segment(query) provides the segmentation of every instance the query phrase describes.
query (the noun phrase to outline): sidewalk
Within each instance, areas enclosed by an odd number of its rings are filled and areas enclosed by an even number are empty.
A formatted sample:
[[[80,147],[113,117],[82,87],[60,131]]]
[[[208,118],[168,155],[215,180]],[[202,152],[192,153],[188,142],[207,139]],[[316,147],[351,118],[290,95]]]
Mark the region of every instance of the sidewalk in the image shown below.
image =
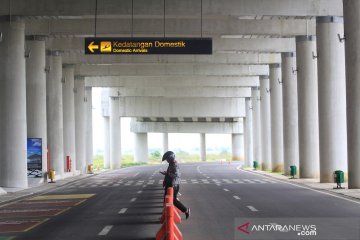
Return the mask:
[[[50,192],[68,184],[78,181],[82,179],[88,178],[101,173],[105,171],[97,171],[93,174],[83,174],[70,177],[60,180],[54,180],[57,182],[53,183],[42,182],[38,181],[36,184],[33,179],[29,179],[29,188],[25,189],[7,188],[0,188],[2,190],[8,193],[2,194],[0,196],[0,205],[6,204],[8,202],[16,200],[22,199],[29,196],[38,194],[46,192]],[[41,180],[40,177],[39,180]]]
[[[329,193],[335,194],[343,197],[350,198],[354,200],[359,201],[360,199],[360,189],[348,189],[348,185],[349,184],[345,183],[341,185],[346,189],[334,189],[335,186],[336,188],[336,183],[321,183],[320,184],[319,179],[301,179],[297,178],[293,179],[290,179],[290,176],[286,176],[279,173],[275,173],[267,172],[259,170],[254,170],[251,168],[242,168],[242,170],[248,171],[256,174],[263,175],[280,180],[286,182],[291,183],[310,188],[316,190]]]

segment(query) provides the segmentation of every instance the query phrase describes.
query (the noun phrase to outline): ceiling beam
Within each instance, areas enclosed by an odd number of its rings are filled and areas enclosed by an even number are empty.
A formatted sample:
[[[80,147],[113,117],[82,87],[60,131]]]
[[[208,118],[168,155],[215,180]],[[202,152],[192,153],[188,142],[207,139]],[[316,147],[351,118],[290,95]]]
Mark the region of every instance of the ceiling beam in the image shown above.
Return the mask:
[[[268,75],[269,71],[268,65],[238,65],[216,64],[169,64],[147,65],[87,65],[76,65],[75,70],[75,74],[85,76],[150,76],[173,75],[186,75],[225,76],[245,76],[264,75]]]
[[[150,133],[148,132],[155,133],[202,133],[206,132],[208,134],[233,134],[231,133],[242,134],[243,132],[243,125],[242,121],[238,122],[140,122],[132,120],[130,126],[131,132],[138,133]]]
[[[177,98],[203,98],[201,97],[209,98],[213,97],[214,98],[238,98],[251,97],[251,87],[164,87],[160,86],[146,87],[140,85],[137,87],[121,87],[117,88],[118,96],[125,97],[154,97]]]
[[[281,0],[217,0],[209,0],[203,2],[203,12],[204,16],[213,16],[224,15],[222,16],[261,15],[294,16],[324,16],[331,15],[342,16],[342,0],[289,0],[285,1]],[[14,1],[4,0],[0,0],[0,15],[8,15],[10,8],[12,15],[45,16],[65,16],[69,17],[88,16],[93,16],[95,13],[95,1],[81,0],[20,0]],[[200,1],[196,0],[166,0],[166,15],[175,17],[188,16],[195,16],[200,17]],[[108,0],[106,1],[98,1],[97,12],[99,16],[104,15],[124,15],[131,16],[132,10],[131,0]],[[156,17],[163,16],[163,1],[155,0],[138,0],[134,2],[134,13],[138,16],[152,16]]]
[[[178,117],[231,117],[235,118],[240,117],[245,117],[245,98],[174,98],[152,97],[119,97],[120,105],[120,116],[123,117]]]
[[[152,87],[156,86],[167,87],[246,87],[259,86],[259,76],[234,77],[214,76],[184,76],[178,75],[176,76],[125,76],[91,77],[85,77],[85,85],[92,87],[108,87],[112,88],[119,87],[136,87],[140,86],[145,87]]]
[[[252,19],[237,19],[235,16],[223,19],[203,19],[201,28],[201,19],[188,18],[170,19],[166,20],[165,31],[167,37],[185,37],[200,37],[202,32],[202,36],[207,37],[212,37],[224,35],[257,35],[266,36],[287,37],[301,35],[314,35],[316,32],[316,27],[315,18],[309,19],[278,19],[278,18],[262,20]],[[134,19],[133,24],[131,18],[126,19],[116,18],[97,19],[97,28],[96,35],[104,37],[129,37],[133,36],[144,37],[164,37],[164,23],[163,19]],[[27,19],[25,31],[27,35],[73,36],[80,37],[91,37],[95,35],[94,24],[94,19]]]
[[[143,65],[147,64],[151,65],[155,64],[174,63],[199,63],[234,64],[241,64],[245,65],[250,64],[264,64],[281,63],[281,55],[277,53],[215,53],[211,55],[85,55],[82,53],[78,53],[69,51],[62,53],[62,57],[63,63],[74,64],[113,64],[136,65]]]

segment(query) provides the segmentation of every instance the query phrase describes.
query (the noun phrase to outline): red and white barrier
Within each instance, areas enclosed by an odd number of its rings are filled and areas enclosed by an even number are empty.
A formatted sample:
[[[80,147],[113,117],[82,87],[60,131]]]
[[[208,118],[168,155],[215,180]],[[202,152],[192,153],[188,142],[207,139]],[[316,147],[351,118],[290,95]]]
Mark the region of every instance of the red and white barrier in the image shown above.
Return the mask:
[[[156,240],[182,240],[182,235],[176,224],[181,223],[181,218],[178,212],[176,207],[173,204],[173,195],[174,191],[172,187],[171,187],[167,189],[167,194],[165,197],[165,202],[163,212],[160,221],[162,224],[161,228],[159,230],[156,235]]]

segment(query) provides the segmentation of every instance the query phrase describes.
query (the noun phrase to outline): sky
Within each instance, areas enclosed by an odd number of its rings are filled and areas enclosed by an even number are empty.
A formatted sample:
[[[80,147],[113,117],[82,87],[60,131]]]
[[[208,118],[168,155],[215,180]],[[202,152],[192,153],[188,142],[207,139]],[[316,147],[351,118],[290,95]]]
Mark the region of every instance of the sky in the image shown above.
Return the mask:
[[[104,130],[103,120],[101,112],[101,88],[93,88],[93,102],[93,144],[94,154],[98,153],[103,151],[104,147],[104,139],[103,128]],[[186,151],[191,151],[200,147],[200,134],[196,133],[192,134],[176,133],[169,133],[169,150],[174,149],[180,149]],[[122,152],[132,152],[134,143],[134,134],[130,132],[130,124],[131,118],[121,118],[121,136]],[[212,149],[216,148],[219,149],[226,148],[231,149],[231,134],[206,134],[206,145],[207,149]],[[148,133],[148,149],[162,149],[162,133]]]

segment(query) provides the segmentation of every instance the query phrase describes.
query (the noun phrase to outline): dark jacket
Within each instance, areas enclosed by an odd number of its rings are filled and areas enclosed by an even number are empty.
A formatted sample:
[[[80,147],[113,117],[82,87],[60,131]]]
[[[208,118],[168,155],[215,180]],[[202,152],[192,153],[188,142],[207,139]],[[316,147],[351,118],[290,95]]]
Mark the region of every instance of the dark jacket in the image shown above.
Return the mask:
[[[164,180],[164,183],[165,187],[174,187],[179,185],[180,183],[180,178],[181,174],[177,163],[175,160],[173,163],[169,163]]]

